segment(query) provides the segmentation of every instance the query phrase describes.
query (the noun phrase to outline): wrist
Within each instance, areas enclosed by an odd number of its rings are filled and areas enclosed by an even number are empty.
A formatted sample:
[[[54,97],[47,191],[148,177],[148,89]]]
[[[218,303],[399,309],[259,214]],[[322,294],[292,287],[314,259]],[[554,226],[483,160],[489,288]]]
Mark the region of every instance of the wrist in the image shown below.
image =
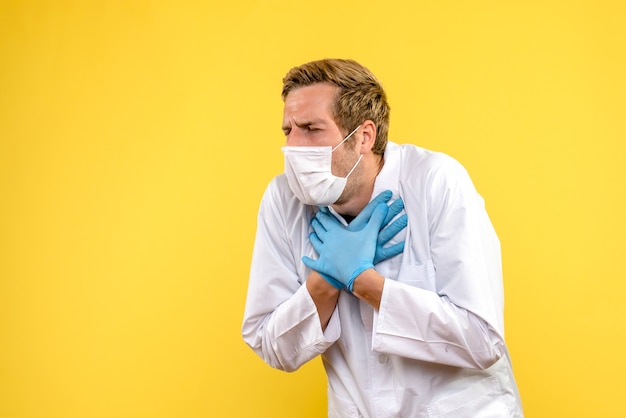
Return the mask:
[[[319,273],[325,281],[333,287],[338,290],[343,290],[346,286],[341,282],[337,280],[332,277],[322,273]]]
[[[333,294],[338,293],[341,289],[339,285],[343,286],[343,284],[335,280],[335,283],[330,281],[335,279],[333,279],[318,272],[314,270],[312,270],[306,282],[307,287],[310,291],[314,291],[317,293],[329,294]]]
[[[347,283],[347,287],[350,292],[353,293],[354,283],[358,277],[362,275],[365,271],[372,269],[373,271],[374,267],[372,264],[368,264],[370,265],[363,265],[353,272],[352,276],[348,282]]]
[[[355,279],[352,283],[352,287],[351,291],[353,295],[360,299],[365,301],[378,310],[379,309],[384,287],[385,278],[378,273],[373,267],[364,271],[359,275]]]

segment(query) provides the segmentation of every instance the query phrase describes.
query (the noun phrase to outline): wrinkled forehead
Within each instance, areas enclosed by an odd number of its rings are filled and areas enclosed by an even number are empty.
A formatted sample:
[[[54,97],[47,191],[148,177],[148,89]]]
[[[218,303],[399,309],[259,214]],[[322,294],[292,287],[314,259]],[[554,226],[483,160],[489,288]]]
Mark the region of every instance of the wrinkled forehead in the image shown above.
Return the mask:
[[[285,113],[300,112],[307,112],[328,113],[332,114],[339,89],[338,87],[329,83],[317,83],[311,85],[300,87],[291,91],[285,98],[284,107]]]

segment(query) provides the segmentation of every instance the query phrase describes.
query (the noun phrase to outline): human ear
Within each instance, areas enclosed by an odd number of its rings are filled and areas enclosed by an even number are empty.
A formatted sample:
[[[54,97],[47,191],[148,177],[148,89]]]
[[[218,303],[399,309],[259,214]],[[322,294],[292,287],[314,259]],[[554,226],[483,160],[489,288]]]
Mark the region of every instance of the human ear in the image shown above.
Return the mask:
[[[371,151],[374,145],[376,137],[376,126],[374,122],[370,120],[367,120],[362,123],[361,128],[361,134],[362,140],[360,144],[361,148],[361,154],[365,154]]]

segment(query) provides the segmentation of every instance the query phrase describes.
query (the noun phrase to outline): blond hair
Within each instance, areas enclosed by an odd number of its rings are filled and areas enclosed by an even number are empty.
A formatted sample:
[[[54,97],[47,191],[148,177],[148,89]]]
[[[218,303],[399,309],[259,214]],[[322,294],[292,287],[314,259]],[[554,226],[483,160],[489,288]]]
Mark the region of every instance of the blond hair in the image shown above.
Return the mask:
[[[347,133],[366,120],[372,120],[376,126],[376,138],[372,151],[379,155],[383,155],[388,139],[389,113],[390,109],[383,88],[372,72],[365,67],[353,60],[337,59],[324,59],[307,63],[291,69],[283,79],[282,97],[283,101],[292,90],[317,83],[329,83],[339,87],[333,110],[333,114],[336,124]]]

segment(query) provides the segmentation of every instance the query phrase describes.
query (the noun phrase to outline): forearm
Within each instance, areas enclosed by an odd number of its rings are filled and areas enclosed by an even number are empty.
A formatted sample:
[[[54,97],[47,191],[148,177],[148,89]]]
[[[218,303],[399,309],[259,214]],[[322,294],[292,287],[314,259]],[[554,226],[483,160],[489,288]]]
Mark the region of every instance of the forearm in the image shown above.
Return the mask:
[[[316,306],[306,288],[302,286],[288,299],[276,306],[272,307],[271,295],[267,294],[263,297],[247,305],[243,326],[243,338],[253,350],[271,366],[286,371],[291,371],[295,370],[324,351],[337,340],[340,334],[339,322],[334,320],[329,321],[326,332],[322,331]]]
[[[459,367],[476,368],[482,369],[488,367],[497,361],[505,351],[503,338],[489,324],[473,313],[458,307],[446,297],[427,290],[410,286],[391,280],[385,280],[385,290],[376,319],[373,340],[373,349],[419,360]]]
[[[306,282],[307,289],[316,306],[318,313],[322,330],[325,330],[332,315],[336,307],[340,292],[340,291],[328,283],[318,272],[312,271]]]

